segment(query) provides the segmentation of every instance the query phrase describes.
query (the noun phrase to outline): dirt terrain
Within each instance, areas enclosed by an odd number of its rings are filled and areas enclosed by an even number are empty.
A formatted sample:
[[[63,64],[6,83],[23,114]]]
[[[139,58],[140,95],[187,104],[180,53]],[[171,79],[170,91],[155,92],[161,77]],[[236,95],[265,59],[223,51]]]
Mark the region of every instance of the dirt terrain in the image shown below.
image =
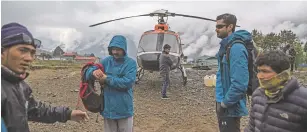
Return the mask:
[[[145,75],[139,83],[134,88],[134,106],[135,110],[134,123],[134,131],[137,132],[216,132],[218,131],[215,113],[214,88],[204,87],[203,84],[203,75],[215,73],[215,71],[207,71],[187,70],[188,78],[188,82],[187,86],[182,86],[180,72],[173,71],[171,78],[171,85],[168,90],[169,100],[162,100],[160,93],[161,83],[157,73],[145,73]],[[67,69],[57,70],[43,69],[31,71],[30,75],[27,81],[33,89],[33,93],[37,99],[50,104],[53,106],[60,105],[65,105],[75,109],[78,101],[78,93],[80,76],[79,69]],[[98,122],[96,122],[97,114],[95,114],[88,112],[90,120],[81,124],[71,121],[64,123],[47,124],[30,122],[30,128],[32,132],[99,132],[103,131],[103,119],[99,114],[98,118]],[[243,117],[241,129],[247,124],[247,117]],[[83,109],[82,104],[80,109]],[[301,77],[307,76],[306,74]]]

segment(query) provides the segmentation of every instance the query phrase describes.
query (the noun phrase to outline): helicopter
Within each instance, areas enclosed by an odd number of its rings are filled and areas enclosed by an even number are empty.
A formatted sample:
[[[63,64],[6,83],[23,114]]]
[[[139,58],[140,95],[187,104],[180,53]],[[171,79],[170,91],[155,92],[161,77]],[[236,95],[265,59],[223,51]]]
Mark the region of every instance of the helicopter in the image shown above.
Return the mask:
[[[168,44],[172,47],[169,54],[173,64],[177,66],[170,69],[172,70],[177,69],[181,70],[183,82],[184,87],[187,82],[187,76],[186,71],[183,65],[182,66],[182,61],[184,57],[182,46],[183,44],[181,43],[180,34],[170,30],[170,27],[167,22],[169,16],[173,17],[178,16],[193,18],[211,21],[216,22],[216,20],[211,19],[202,17],[187,15],[168,12],[168,10],[160,9],[148,14],[144,14],[140,15],[125,17],[120,18],[106,21],[91,25],[89,26],[92,27],[97,26],[103,24],[119,20],[136,17],[147,16],[154,17],[154,16],[158,17],[158,24],[154,25],[154,30],[150,30],[146,31],[142,34],[138,44],[137,57],[137,63],[139,67],[137,71],[137,78],[136,83],[141,80],[144,74],[145,69],[151,73],[154,71],[159,71],[159,58],[161,54],[163,49],[162,49],[165,44]]]

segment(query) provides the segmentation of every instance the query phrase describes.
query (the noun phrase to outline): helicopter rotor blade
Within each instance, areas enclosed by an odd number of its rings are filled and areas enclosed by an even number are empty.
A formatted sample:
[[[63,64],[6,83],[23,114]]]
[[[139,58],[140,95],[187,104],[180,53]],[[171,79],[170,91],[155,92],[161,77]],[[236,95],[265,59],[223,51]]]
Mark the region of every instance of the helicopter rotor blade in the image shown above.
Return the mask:
[[[202,17],[194,16],[181,14],[171,13],[171,16],[178,16],[187,17],[199,19],[211,21],[216,22],[216,20],[211,19]],[[238,25],[236,25],[236,27],[241,27]]]
[[[132,16],[120,18],[106,21],[95,24],[89,26],[89,27],[93,27],[96,26],[110,22],[124,19],[136,17],[145,16],[149,16],[152,14],[144,14],[142,15]]]

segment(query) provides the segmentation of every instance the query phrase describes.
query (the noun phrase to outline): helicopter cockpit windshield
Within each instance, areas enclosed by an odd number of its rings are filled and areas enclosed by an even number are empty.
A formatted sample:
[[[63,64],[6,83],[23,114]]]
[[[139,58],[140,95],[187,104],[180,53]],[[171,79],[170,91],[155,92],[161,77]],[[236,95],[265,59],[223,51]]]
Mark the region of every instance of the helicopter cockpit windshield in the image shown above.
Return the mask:
[[[169,44],[171,47],[171,51],[169,52],[178,53],[179,53],[179,45],[177,37],[175,35],[166,33],[152,33],[144,35],[140,41],[138,48],[138,52],[147,52],[162,51],[165,44]]]

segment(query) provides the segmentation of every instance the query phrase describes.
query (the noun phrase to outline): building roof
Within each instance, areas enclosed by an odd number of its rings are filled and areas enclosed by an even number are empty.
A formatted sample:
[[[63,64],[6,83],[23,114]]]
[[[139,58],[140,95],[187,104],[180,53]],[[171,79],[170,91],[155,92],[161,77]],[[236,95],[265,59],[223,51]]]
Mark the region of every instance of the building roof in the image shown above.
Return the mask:
[[[36,50],[36,55],[41,55],[43,53],[47,54],[52,55],[52,52],[49,51],[44,49],[38,48]]]
[[[98,58],[94,57],[85,57],[81,56],[77,56],[76,55],[75,60],[96,60]]]
[[[66,52],[62,55],[65,56],[76,56],[76,53],[72,52]]]

